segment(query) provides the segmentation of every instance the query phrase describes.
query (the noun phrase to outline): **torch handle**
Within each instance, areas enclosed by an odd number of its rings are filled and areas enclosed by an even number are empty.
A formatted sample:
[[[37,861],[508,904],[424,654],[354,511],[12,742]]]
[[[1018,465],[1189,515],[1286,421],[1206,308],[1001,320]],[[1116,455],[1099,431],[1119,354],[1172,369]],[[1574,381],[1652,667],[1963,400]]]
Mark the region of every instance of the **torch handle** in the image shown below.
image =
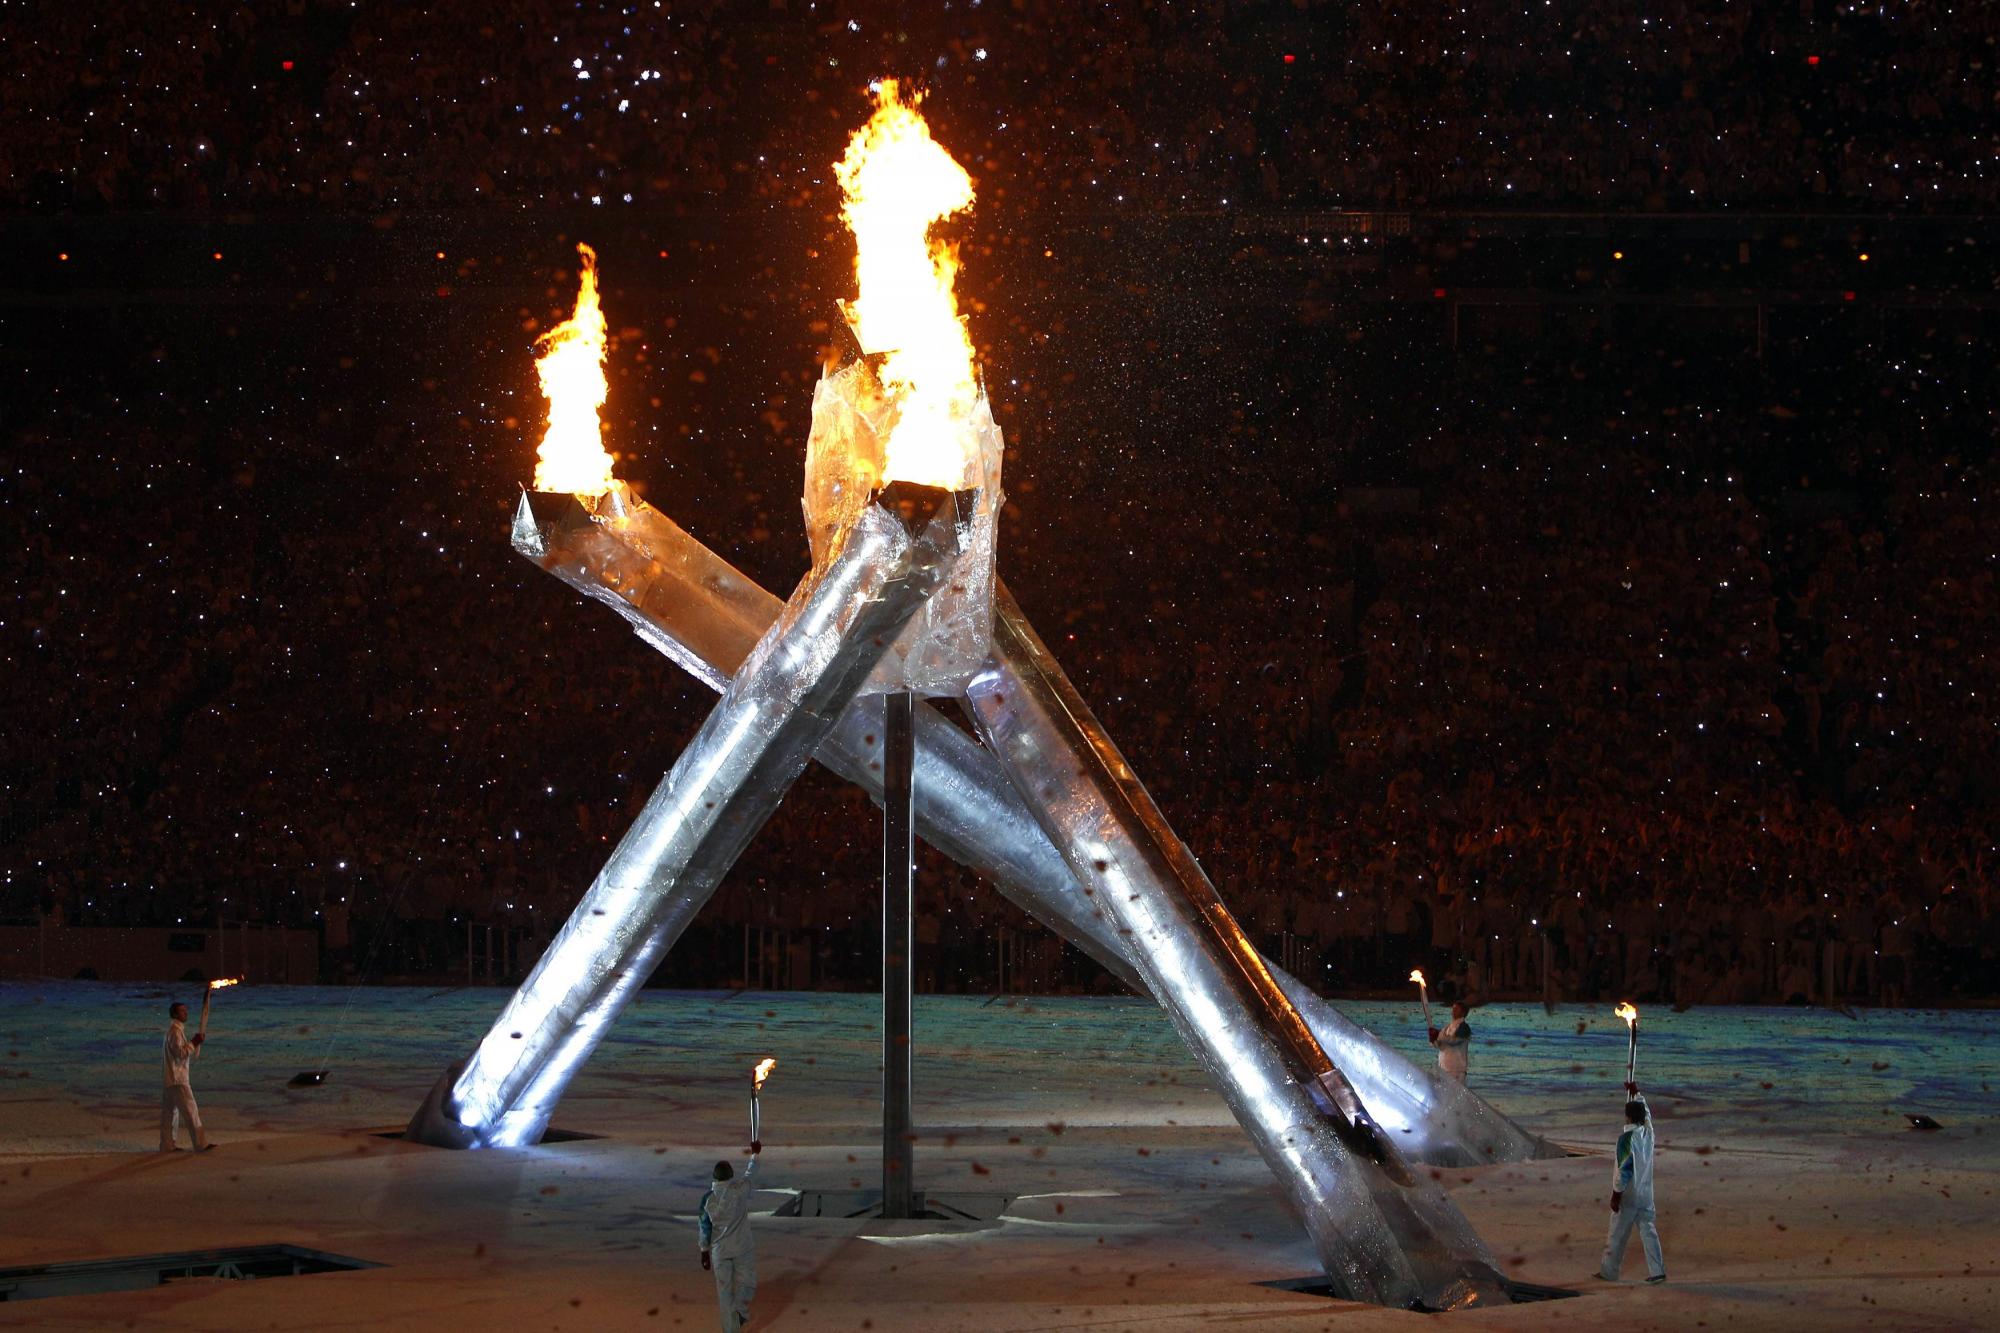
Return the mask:
[[[1636,1082],[1636,1054],[1638,1042],[1636,1024],[1634,1024],[1630,1031],[1628,1046],[1628,1082]]]
[[[751,1141],[756,1142],[761,1139],[761,1126],[760,1097],[754,1090],[751,1097],[751,1113],[750,1117]]]
[[[1436,1027],[1428,1000],[1427,991],[1423,991],[1420,995],[1427,1028]]]
[[[210,1010],[213,994],[213,988],[205,990],[200,1020],[198,1026],[198,1035],[205,1035],[206,1030],[210,1015]]]

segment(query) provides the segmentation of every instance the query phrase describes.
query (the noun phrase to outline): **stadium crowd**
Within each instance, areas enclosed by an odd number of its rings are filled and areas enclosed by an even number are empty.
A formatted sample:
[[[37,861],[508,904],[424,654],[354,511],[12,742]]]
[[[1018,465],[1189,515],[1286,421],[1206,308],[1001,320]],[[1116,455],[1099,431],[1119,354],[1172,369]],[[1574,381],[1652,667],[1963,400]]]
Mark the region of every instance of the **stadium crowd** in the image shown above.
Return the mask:
[[[1897,363],[1852,342],[1780,362],[1683,368],[1644,342],[1457,355],[1284,307],[1277,336],[1120,347],[1117,317],[974,316],[1010,450],[1002,571],[1240,916],[1270,955],[1335,992],[1396,986],[1414,962],[1468,996],[1896,1003],[1991,995],[1998,952],[1995,464],[1983,418],[1991,366]],[[1994,205],[1993,15],[1820,5],[1809,18],[1629,1],[1438,18],[1353,6],[950,6],[885,27],[808,4],[576,5],[556,19],[524,0],[389,7],[292,0],[281,6],[158,4],[157,23],[111,27],[89,5],[45,10],[14,35],[0,89],[0,209],[115,213],[609,207],[829,211],[826,175],[872,73],[921,69],[940,138],[962,148],[994,213],[1270,205],[1975,212]],[[364,977],[447,973],[464,964],[465,923],[498,923],[531,949],[557,925],[707,707],[704,692],[498,541],[533,432],[524,358],[534,321],[345,329],[243,305],[195,323],[155,312],[50,317],[8,370],[4,656],[13,726],[0,733],[0,916],[102,925],[250,920],[323,927],[334,968]],[[791,499],[810,381],[752,301],[680,315],[700,335],[614,355],[614,433],[687,526],[775,589],[797,577],[804,545]],[[877,823],[864,798],[815,773],[789,799],[663,973],[684,984],[868,985],[875,977]],[[918,976],[939,989],[1108,985],[959,867],[926,859]],[[1000,225],[977,261],[1018,275],[1037,252]],[[1192,293],[1200,263],[1147,256]]]
[[[696,211],[760,201],[810,208],[868,78],[912,75],[935,90],[932,113],[975,168],[1074,207],[1132,211],[1241,205],[1712,209],[1755,207],[1957,212],[1992,208],[2000,185],[2000,143],[1990,71],[2000,20],[1992,11],[1853,4],[1758,9],[1658,0],[1443,10],[1325,4],[951,5],[884,11],[803,2],[583,3],[555,8],[518,0],[399,5],[293,0],[282,6],[158,0],[117,10],[70,5],[15,18],[0,98],[11,131],[0,145],[0,206],[211,210],[298,207],[379,210],[594,203]]]
[[[1395,449],[1317,436],[1280,409],[1176,424],[1225,443],[1226,507],[1202,454],[1147,449],[1114,395],[1040,378],[1009,388],[1014,451],[1001,563],[1012,584],[1245,923],[1270,954],[1338,990],[1390,986],[1416,961],[1463,991],[1724,1001],[1954,998],[1989,992],[2000,928],[1994,855],[1996,612],[1993,461],[1944,414],[1930,449],[1891,447],[1910,402],[1851,364],[1847,391],[1822,405],[1843,444],[1787,436],[1786,392],[1761,371],[1710,379],[1608,348],[1586,360],[1417,359],[1357,417]],[[305,371],[276,343],[231,352],[263,368],[235,391],[180,368],[135,391],[116,366],[73,376],[10,447],[65,470],[26,469],[9,503],[62,521],[20,525],[7,627],[19,715],[46,718],[53,735],[10,733],[5,914],[104,924],[256,920],[325,926],[332,956],[357,971],[449,972],[472,920],[539,937],[556,925],[707,706],[704,692],[501,543],[513,471],[487,447],[417,448],[467,431],[447,396],[417,385],[375,413]],[[864,798],[821,773],[796,791],[668,968],[684,982],[866,985],[873,975],[878,825]],[[923,979],[940,987],[1103,984],[966,872],[931,857],[919,929]],[[798,575],[799,520],[748,451],[681,467],[666,507],[771,587]],[[1225,378],[1281,382],[1283,347],[1238,346]],[[271,395],[320,404],[317,424],[272,426]],[[1048,454],[1058,420],[1101,446]],[[64,477],[105,469],[85,504]],[[1072,496],[1117,495],[1081,521]]]

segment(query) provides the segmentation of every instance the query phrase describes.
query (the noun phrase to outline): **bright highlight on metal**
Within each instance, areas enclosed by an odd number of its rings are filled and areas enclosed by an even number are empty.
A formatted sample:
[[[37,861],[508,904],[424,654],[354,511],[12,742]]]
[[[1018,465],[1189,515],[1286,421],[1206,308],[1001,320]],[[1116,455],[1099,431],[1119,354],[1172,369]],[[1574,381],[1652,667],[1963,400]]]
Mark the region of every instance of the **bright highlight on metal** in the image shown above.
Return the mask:
[[[996,605],[992,665],[969,683],[966,696],[974,724],[1086,894],[1101,904],[1132,945],[1132,960],[1261,1153],[1306,1226],[1327,1273],[1350,1298],[1403,1308],[1454,1309],[1509,1300],[1493,1260],[1464,1217],[1427,1173],[1412,1172],[1284,992],[1086,703],[1011,599],[1003,594]]]
[[[962,545],[962,495],[898,483],[861,512],[831,563],[805,581],[735,674],[720,701],[648,803],[552,944],[472,1055],[443,1078],[409,1124],[407,1138],[456,1147],[520,1146],[538,1141],[568,1082],[777,805],[884,652],[949,570]],[[573,497],[539,497],[558,516],[578,506]]]

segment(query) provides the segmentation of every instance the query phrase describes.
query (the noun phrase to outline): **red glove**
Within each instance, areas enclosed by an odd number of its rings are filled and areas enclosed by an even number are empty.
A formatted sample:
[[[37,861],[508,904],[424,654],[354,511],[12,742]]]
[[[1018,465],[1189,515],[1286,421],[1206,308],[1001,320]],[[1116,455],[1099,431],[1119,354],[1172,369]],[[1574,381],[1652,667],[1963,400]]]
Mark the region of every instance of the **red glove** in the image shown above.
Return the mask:
[[[1637,1082],[1628,1081],[1623,1085],[1628,1097],[1637,1097],[1639,1090]]]
[[[751,1154],[754,1156],[761,1153],[761,1140],[752,1140],[750,1147]]]
[[[701,1265],[704,1271],[711,1271],[711,1264],[710,1251],[703,1249],[700,1256]]]
[[[1622,1191],[1614,1191],[1611,1196],[1610,1203],[1610,1211],[1615,1214],[1621,1211],[1622,1197]]]
[[[1442,1031],[1438,1028],[1433,1026],[1428,1029],[1429,1035],[1429,1041],[1434,1045],[1437,1041]]]
[[[198,1047],[205,1041],[205,1034],[199,1032],[190,1039],[191,1044]]]

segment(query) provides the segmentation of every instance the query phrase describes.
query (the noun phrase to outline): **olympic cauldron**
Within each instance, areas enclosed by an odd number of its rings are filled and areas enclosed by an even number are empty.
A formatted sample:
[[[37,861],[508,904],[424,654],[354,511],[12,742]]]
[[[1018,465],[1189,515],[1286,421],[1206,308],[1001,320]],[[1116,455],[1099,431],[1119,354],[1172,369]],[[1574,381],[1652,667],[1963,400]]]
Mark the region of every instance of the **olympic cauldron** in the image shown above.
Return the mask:
[[[1262,958],[994,570],[1002,445],[950,295],[951,268],[932,251],[899,274],[889,254],[971,199],[892,84],[840,168],[863,294],[846,309],[864,358],[821,380],[815,395],[805,501],[815,565],[787,603],[773,597],[593,463],[573,485],[541,474],[514,514],[516,551],[626,618],[643,639],[723,695],[547,951],[474,1051],[448,1069],[409,1124],[408,1138],[463,1149],[536,1143],[565,1088],[813,756],[881,801],[890,695],[957,699],[978,739],[923,703],[914,707],[915,826],[920,835],[1163,1007],[1279,1181],[1338,1292],[1360,1301],[1437,1310],[1505,1303],[1508,1284],[1429,1166],[1521,1160],[1551,1151],[1459,1084],[1414,1065]],[[884,219],[868,200],[871,160],[945,178],[883,192],[919,215]],[[561,351],[574,331],[601,364],[604,326],[593,308],[544,340]],[[914,310],[871,298],[914,289],[943,301]]]

